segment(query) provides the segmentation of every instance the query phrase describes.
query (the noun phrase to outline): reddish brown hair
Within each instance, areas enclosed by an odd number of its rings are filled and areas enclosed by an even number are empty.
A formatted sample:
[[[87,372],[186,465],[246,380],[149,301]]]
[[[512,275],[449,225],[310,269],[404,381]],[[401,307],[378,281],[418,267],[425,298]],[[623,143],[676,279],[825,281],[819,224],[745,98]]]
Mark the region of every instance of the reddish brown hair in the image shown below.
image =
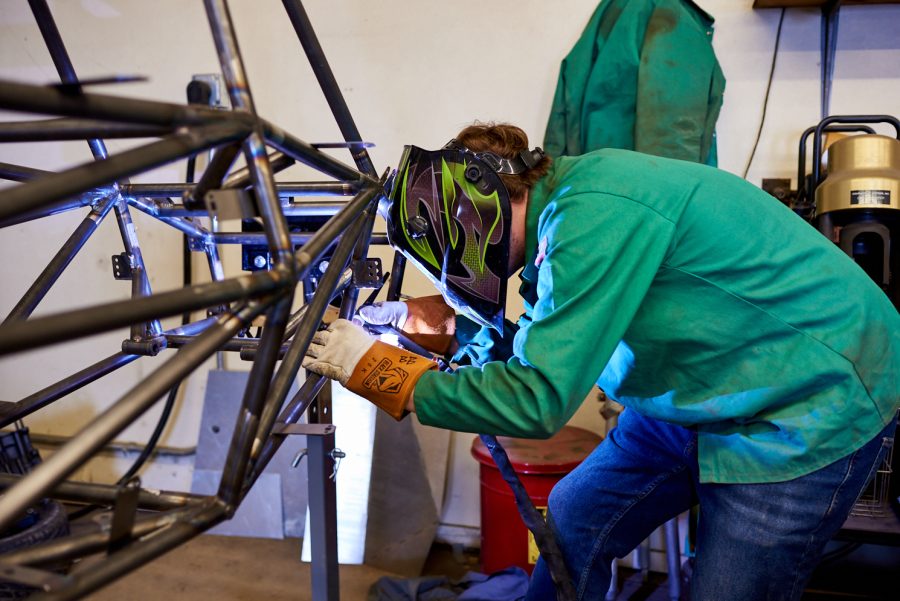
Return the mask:
[[[478,152],[490,151],[504,158],[515,158],[521,150],[531,150],[526,133],[520,128],[510,124],[489,122],[485,123],[476,122],[462,129],[456,136],[456,140],[471,151]],[[531,189],[538,180],[546,174],[552,162],[550,156],[545,156],[535,167],[521,174],[515,175],[500,175],[513,201],[523,198],[524,194]]]

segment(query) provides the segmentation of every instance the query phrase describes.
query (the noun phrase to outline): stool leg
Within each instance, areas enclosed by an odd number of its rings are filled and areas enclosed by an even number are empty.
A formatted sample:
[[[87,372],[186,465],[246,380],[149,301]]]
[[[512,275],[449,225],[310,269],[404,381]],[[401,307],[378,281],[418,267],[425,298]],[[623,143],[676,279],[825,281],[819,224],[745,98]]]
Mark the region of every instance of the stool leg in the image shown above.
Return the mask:
[[[605,601],[615,601],[618,594],[618,586],[617,577],[618,567],[617,559],[613,558],[611,565],[611,574],[610,585],[605,597]]]
[[[677,517],[670,520],[665,523],[665,532],[668,570],[669,596],[671,601],[679,601],[681,594],[680,553],[679,546],[679,536],[678,519]]]
[[[650,564],[650,539],[646,538],[638,547],[638,554],[637,556],[642,582],[647,582],[649,578]]]

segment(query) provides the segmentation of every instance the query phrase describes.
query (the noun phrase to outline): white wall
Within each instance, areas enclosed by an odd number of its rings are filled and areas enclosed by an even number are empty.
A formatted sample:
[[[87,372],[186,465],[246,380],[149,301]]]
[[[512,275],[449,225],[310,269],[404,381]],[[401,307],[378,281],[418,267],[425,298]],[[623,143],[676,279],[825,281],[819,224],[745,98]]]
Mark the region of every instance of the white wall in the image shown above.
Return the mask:
[[[310,0],[306,7],[363,137],[378,144],[370,153],[378,170],[395,164],[405,143],[436,148],[472,119],[512,121],[526,129],[537,144],[541,141],[561,59],[576,40],[596,4],[595,0],[492,0],[416,1]],[[50,3],[79,75],[83,78],[121,73],[147,75],[149,82],[102,88],[103,92],[182,103],[186,84],[193,74],[219,71],[200,2],[123,0],[71,0]],[[340,137],[279,1],[232,0],[231,6],[258,110],[264,116],[307,141],[330,141]],[[720,167],[741,174],[759,124],[779,10],[752,11],[751,0],[699,0],[699,4],[717,18],[715,48],[728,82],[718,127]],[[763,176],[788,177],[794,175],[798,134],[819,119],[819,12],[814,9],[791,9],[787,12],[765,129],[748,179],[758,184]],[[831,113],[900,113],[900,38],[900,5],[843,8]],[[7,229],[0,234],[0,316],[7,313],[82,216],[69,214]],[[14,401],[115,351],[126,334],[121,331],[0,361],[0,399]],[[109,256],[122,250],[111,216],[37,311],[37,315],[128,296],[128,283],[112,280]],[[57,76],[24,0],[4,2],[0,18],[0,77],[35,83],[55,82]],[[160,362],[145,358],[113,376],[80,391],[26,422],[36,431],[71,435]],[[477,469],[468,451],[472,435],[454,435],[444,517],[446,524],[478,525]],[[180,286],[180,234],[138,216],[137,224],[155,291]],[[0,161],[57,170],[91,159],[84,142],[0,146]],[[205,377],[196,375],[162,444],[187,447],[195,444]],[[149,486],[172,488],[189,486],[190,465],[156,465],[147,478]],[[109,482],[128,460],[92,463],[80,476]],[[157,407],[121,435],[120,440],[144,441],[156,422]],[[183,164],[140,176],[135,181],[178,181],[183,175]],[[597,403],[585,404],[575,423],[600,428]],[[309,176],[305,169],[293,168],[279,177],[296,180]],[[428,291],[422,279],[409,274],[413,294]],[[236,274],[236,249],[230,249],[229,274]],[[129,144],[110,141],[113,152]]]

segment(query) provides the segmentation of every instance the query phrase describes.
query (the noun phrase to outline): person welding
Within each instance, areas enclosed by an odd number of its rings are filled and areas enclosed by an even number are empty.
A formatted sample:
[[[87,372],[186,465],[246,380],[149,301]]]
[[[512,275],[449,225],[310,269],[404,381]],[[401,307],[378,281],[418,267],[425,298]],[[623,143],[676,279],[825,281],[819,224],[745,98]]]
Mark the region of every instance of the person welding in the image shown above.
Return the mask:
[[[407,146],[384,207],[391,242],[432,279],[442,296],[365,306],[358,316],[366,324],[390,324],[426,348],[460,365],[452,374],[437,371],[432,360],[377,340],[358,324],[342,319],[317,334],[304,362],[305,368],[336,380],[398,419],[413,411],[424,424],[461,431],[534,438],[550,437],[567,422],[594,385],[626,407],[617,426],[580,466],[556,485],[549,499],[549,523],[559,543],[580,599],[602,599],[609,586],[611,561],[630,552],[658,526],[699,503],[700,509],[691,597],[694,601],[798,599],[825,545],[839,529],[889,447],[900,405],[900,317],[886,296],[848,256],[774,198],[734,175],[706,166],[611,148],[555,160],[530,146],[523,130],[507,124],[474,124],[437,152]],[[515,325],[504,319],[506,279],[519,269],[525,312]],[[527,600],[554,599],[553,585],[543,562],[537,562]]]

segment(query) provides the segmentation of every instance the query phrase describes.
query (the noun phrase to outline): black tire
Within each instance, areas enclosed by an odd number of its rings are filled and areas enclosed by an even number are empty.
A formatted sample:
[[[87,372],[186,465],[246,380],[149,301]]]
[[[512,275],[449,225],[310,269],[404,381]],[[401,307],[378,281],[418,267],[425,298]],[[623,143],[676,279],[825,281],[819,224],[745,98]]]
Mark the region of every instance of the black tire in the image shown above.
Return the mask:
[[[67,535],[70,531],[66,511],[58,502],[46,499],[36,505],[33,509],[37,514],[37,521],[31,526],[22,531],[9,536],[0,538],[0,556],[5,553],[29,547],[47,541]],[[36,589],[19,584],[4,581],[0,580],[0,601],[8,601],[22,599],[33,593]],[[69,565],[63,566],[47,566],[51,569],[64,571]]]

